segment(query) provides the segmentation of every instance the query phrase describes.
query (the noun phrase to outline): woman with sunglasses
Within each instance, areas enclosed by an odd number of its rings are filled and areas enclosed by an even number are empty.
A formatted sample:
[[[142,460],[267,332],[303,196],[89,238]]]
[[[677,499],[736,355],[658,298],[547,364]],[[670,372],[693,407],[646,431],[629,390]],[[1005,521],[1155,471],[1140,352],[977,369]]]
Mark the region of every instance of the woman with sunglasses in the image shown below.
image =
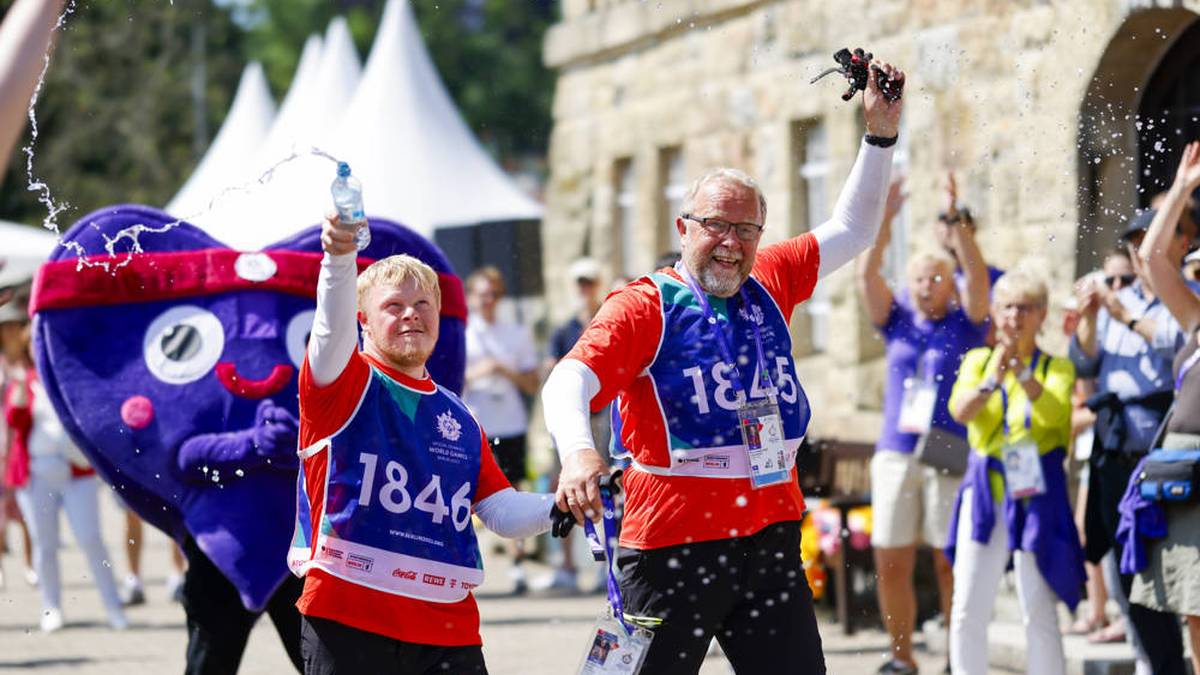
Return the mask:
[[[1012,555],[1026,634],[1028,673],[1060,675],[1066,670],[1056,608],[1059,599],[1075,610],[1084,580],[1083,553],[1068,501],[1064,463],[1071,430],[1071,393],[1076,371],[1069,360],[1043,353],[1036,341],[1047,314],[1046,284],[1023,272],[1009,272],[998,280],[993,290],[992,319],[997,331],[997,346],[971,350],[964,359],[948,405],[953,417],[966,426],[972,451],[953,515],[946,552],[954,566],[950,648],[951,669],[957,675],[987,674],[987,630],[1000,580]]]

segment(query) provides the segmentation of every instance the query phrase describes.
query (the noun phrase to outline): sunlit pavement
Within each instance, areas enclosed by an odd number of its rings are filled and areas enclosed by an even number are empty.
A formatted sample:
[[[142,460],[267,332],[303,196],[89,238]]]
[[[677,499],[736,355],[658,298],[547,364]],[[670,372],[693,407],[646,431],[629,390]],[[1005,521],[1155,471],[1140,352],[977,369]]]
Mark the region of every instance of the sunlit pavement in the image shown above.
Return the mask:
[[[25,585],[18,557],[6,557],[3,562],[7,585],[0,593],[0,669],[35,673],[118,674],[182,672],[186,639],[183,609],[166,598],[164,583],[169,567],[169,543],[165,536],[149,528],[143,556],[147,604],[127,610],[131,628],[116,632],[106,625],[98,594],[87,578],[86,564],[69,535],[62,554],[65,628],[54,634],[43,634],[36,628],[40,606],[36,590]],[[483,624],[484,648],[490,672],[496,675],[555,675],[575,672],[591,622],[603,606],[604,595],[549,597],[535,592],[523,597],[509,596],[508,559],[493,555],[490,544],[485,546],[489,576],[478,592]],[[873,673],[880,663],[887,639],[877,630],[860,631],[852,637],[842,636],[837,626],[822,617],[822,630],[830,674]],[[268,618],[262,619],[250,639],[240,672],[246,675],[287,673],[290,665]],[[106,495],[100,500],[105,537],[115,570],[122,576],[126,569],[123,541],[123,518],[112,500]],[[944,656],[918,653],[922,672],[939,674],[944,666]],[[707,675],[732,673],[724,658],[717,654],[708,657],[701,672]],[[531,582],[548,576],[550,570],[542,565],[529,565]],[[593,584],[592,575],[581,583]],[[9,541],[18,539],[12,530]],[[63,519],[63,532],[70,532]]]

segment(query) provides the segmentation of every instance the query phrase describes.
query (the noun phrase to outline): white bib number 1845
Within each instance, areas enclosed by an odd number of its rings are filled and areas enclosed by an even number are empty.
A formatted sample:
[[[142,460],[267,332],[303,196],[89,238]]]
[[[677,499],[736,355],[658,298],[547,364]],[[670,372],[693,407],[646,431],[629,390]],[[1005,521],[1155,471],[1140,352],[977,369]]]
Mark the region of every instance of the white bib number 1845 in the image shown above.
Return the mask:
[[[416,510],[428,513],[433,523],[440,524],[449,515],[456,530],[462,532],[470,521],[471,503],[469,499],[470,483],[465,483],[454,493],[449,506],[444,502],[441,486],[441,477],[435,473],[414,500],[407,489],[408,473],[403,465],[395,461],[389,461],[384,468],[386,482],[378,491],[379,503],[389,512],[399,514],[405,513],[415,506]],[[373,498],[378,456],[372,453],[360,453],[359,460],[364,466],[364,474],[357,504],[369,507]]]
[[[713,364],[710,374],[716,384],[713,396],[717,406],[725,410],[736,411],[744,402],[745,394],[735,388],[728,376],[730,366],[719,361]],[[793,404],[798,400],[796,384],[792,374],[788,370],[789,360],[784,357],[776,357],[776,385],[779,389],[779,396],[783,401]],[[698,365],[681,371],[683,375],[691,378],[695,391],[694,401],[700,414],[710,413],[710,404],[703,369]],[[751,398],[764,398],[768,394],[759,387],[759,373],[757,367],[751,381]]]

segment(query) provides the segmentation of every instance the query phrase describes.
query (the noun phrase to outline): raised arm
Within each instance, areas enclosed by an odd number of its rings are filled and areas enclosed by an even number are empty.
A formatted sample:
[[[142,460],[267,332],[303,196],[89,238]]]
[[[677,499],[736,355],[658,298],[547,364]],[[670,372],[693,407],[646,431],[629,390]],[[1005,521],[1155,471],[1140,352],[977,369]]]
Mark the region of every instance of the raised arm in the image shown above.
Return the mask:
[[[965,276],[965,297],[961,299],[964,310],[973,323],[980,323],[986,319],[989,311],[989,299],[990,283],[986,264],[974,236],[974,230],[963,222],[957,208],[957,185],[952,171],[948,177],[948,197],[950,203],[947,212],[953,216],[960,216],[956,224],[951,226],[949,243],[954,252],[957,264]]]
[[[1138,252],[1141,259],[1147,268],[1156,295],[1161,299],[1184,330],[1189,335],[1200,326],[1200,300],[1184,281],[1178,263],[1170,254],[1170,249],[1177,237],[1176,226],[1193,190],[1200,185],[1200,141],[1194,141],[1185,147],[1174,181],[1156,214]]]
[[[327,386],[335,381],[349,362],[357,346],[357,264],[353,230],[344,230],[337,226],[338,218],[336,214],[329,214],[322,225],[322,246],[324,253],[318,278],[315,316],[307,349],[308,364],[315,384],[319,387]]]
[[[880,228],[874,244],[857,260],[857,277],[859,290],[872,325],[881,329],[886,322],[891,311],[893,300],[893,294],[881,272],[884,254],[890,241],[892,221],[906,200],[906,196],[902,190],[902,179],[896,179],[889,187],[884,214]]]
[[[864,140],[855,163],[837,201],[831,219],[815,228],[812,232],[818,241],[820,253],[819,278],[823,278],[852,260],[861,253],[875,240],[882,218],[894,147],[882,148],[869,144]],[[863,100],[867,134],[882,138],[897,138],[903,100],[889,101],[879,89],[874,77],[870,76]],[[880,67],[894,80],[903,81],[904,73],[888,64],[881,63]]]

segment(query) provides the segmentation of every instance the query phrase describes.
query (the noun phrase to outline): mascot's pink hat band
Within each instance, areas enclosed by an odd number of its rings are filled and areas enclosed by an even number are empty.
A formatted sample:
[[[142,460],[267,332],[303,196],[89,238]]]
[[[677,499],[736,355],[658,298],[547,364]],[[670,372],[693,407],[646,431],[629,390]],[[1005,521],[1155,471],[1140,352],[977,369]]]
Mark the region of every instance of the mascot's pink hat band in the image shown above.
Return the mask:
[[[40,267],[35,278],[29,309],[31,315],[43,310],[100,305],[110,305],[201,296],[233,291],[270,290],[313,299],[322,254],[281,250],[247,253],[226,249],[202,249],[190,251],[109,256],[105,255],[49,262]],[[466,321],[467,311],[462,281],[455,274],[437,273],[442,297],[440,314]],[[375,260],[360,257],[358,263],[360,273]]]

